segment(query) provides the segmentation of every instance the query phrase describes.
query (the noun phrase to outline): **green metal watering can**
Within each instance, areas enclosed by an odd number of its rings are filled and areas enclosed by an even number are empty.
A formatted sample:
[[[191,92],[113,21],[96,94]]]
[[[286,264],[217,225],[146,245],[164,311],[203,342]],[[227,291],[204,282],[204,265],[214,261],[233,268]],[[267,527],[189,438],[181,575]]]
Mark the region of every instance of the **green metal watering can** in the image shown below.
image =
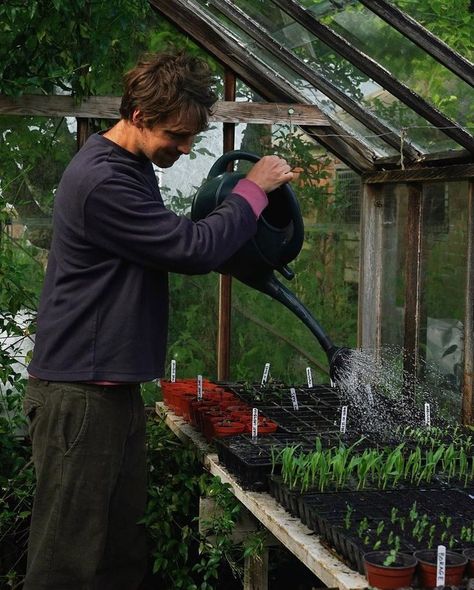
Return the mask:
[[[277,279],[273,271],[278,271],[285,279],[291,280],[295,273],[286,265],[296,258],[300,252],[304,242],[304,225],[299,203],[293,190],[288,183],[267,194],[269,203],[257,222],[257,233],[250,240],[216,271],[225,274],[230,274],[245,284],[270,296],[289,308],[314,334],[328,357],[331,378],[336,382],[341,376],[351,351],[346,348],[336,347],[317,321],[299,299]],[[230,194],[237,183],[245,174],[227,171],[228,164],[237,160],[245,160],[255,163],[261,159],[258,155],[238,150],[234,150],[226,153],[216,161],[210,170],[206,182],[200,187],[193,200],[191,215],[194,222],[207,217]]]

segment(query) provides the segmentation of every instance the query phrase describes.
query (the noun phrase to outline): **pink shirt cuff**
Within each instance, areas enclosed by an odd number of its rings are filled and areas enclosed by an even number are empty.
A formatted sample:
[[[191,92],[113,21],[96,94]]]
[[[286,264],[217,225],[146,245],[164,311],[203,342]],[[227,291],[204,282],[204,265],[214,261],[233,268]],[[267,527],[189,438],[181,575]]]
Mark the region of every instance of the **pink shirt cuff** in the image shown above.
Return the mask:
[[[251,207],[257,219],[259,218],[262,212],[268,204],[268,199],[266,194],[257,184],[245,178],[238,181],[231,193],[237,194],[246,200]]]

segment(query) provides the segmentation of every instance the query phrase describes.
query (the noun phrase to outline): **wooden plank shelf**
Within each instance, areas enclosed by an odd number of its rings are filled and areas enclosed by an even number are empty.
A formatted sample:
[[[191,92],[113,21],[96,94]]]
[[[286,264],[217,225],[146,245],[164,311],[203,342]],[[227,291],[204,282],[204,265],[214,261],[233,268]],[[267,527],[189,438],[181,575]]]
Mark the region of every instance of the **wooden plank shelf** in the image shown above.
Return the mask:
[[[246,508],[252,515],[258,519],[273,536],[277,539],[317,576],[326,586],[343,590],[357,590],[368,587],[365,577],[351,569],[323,546],[316,534],[305,526],[299,519],[293,517],[271,496],[267,493],[255,492],[244,490],[226,468],[220,464],[217,455],[199,432],[181,418],[172,413],[161,401],[155,405],[157,413],[164,418],[167,425],[176,435],[182,441],[195,447],[201,460],[206,468],[211,474],[219,477],[223,483],[229,484],[234,495]]]

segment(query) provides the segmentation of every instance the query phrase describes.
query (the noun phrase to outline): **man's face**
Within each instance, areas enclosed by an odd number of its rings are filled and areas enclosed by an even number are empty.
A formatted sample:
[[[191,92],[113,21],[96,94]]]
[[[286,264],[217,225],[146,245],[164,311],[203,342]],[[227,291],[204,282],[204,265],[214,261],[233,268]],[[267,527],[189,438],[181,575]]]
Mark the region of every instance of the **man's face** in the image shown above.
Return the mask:
[[[167,168],[172,166],[182,154],[189,154],[196,134],[185,123],[178,121],[176,116],[171,116],[151,128],[142,127],[139,131],[138,148],[139,152],[150,160],[159,167],[163,168]]]

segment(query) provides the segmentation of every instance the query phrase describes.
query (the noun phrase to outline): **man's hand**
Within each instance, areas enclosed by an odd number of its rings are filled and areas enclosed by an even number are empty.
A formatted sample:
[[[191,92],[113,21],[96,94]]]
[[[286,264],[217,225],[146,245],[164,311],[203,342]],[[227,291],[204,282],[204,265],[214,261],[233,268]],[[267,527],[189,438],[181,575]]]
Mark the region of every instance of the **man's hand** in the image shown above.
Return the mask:
[[[274,190],[283,184],[291,181],[299,175],[292,172],[289,164],[283,159],[275,155],[263,156],[251,169],[247,175],[246,178],[256,183],[264,192],[268,193]]]

